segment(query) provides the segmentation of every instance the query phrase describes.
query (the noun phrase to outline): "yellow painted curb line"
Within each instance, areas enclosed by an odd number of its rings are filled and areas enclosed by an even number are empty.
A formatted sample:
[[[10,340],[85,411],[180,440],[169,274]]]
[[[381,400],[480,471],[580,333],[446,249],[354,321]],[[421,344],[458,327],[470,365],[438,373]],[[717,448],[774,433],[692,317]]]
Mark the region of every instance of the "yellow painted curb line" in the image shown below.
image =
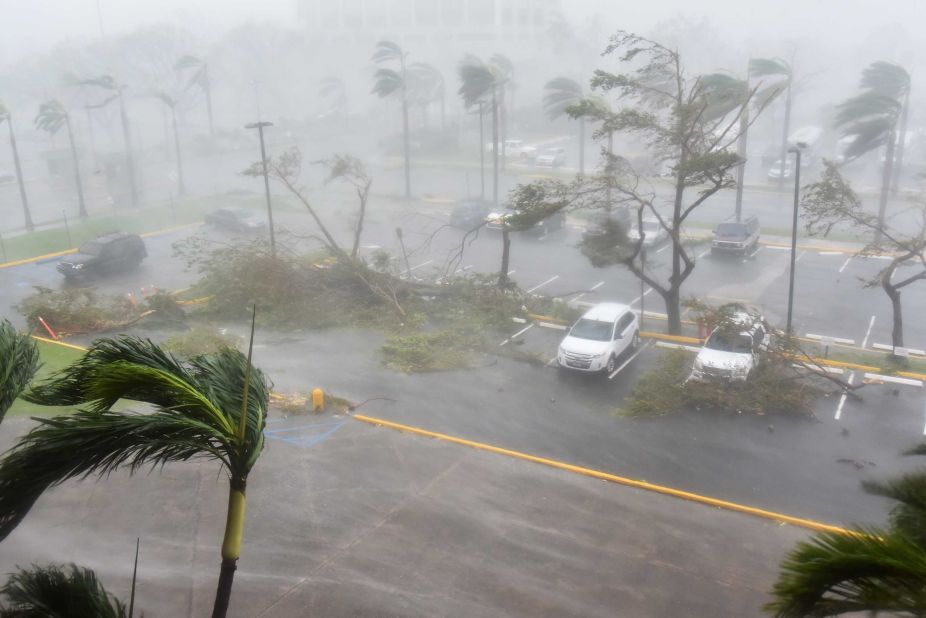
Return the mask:
[[[566,325],[568,323],[562,319],[556,318],[552,316],[547,316],[539,314],[527,313],[527,315],[530,319],[543,321]]]
[[[448,204],[453,203],[457,200],[451,198],[435,197],[420,197],[420,201],[427,203],[442,204]]]
[[[702,339],[694,337],[681,336],[652,332],[641,332],[640,335],[642,337],[660,340],[664,340],[682,343],[687,343],[700,345],[704,342]]]
[[[614,475],[608,473],[515,451],[451,436],[364,415],[353,415],[355,419],[369,424],[382,426],[404,432],[437,439],[544,465],[594,478],[608,481],[723,509],[755,516],[782,523],[786,523],[817,531],[844,534],[854,534],[850,531],[837,526],[713,498],[647,482]]]
[[[68,348],[84,352],[86,352],[87,348],[80,346],[35,335],[32,335],[31,338],[38,341],[45,343],[57,345]]]
[[[140,234],[138,235],[144,238],[153,237],[188,228],[203,225],[203,220],[181,225]]]
[[[8,268],[25,264],[36,262],[41,260],[60,256],[75,253],[77,249],[70,249],[62,251],[42,255],[30,258],[26,258],[0,264],[0,269]]]

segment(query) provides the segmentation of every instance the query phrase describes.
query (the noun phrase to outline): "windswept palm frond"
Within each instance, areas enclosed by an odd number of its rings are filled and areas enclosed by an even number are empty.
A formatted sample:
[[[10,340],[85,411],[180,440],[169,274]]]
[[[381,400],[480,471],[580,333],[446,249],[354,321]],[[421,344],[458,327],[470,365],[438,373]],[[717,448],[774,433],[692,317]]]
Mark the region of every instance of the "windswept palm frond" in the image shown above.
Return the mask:
[[[922,616],[926,609],[926,553],[921,545],[898,531],[891,532],[874,529],[857,529],[854,534],[820,533],[809,541],[799,543],[782,563],[779,578],[772,591],[775,600],[765,606],[766,610],[781,618],[812,616],[832,616],[844,613],[870,611],[896,612]]]
[[[444,78],[442,74],[438,69],[427,63],[413,63],[408,68],[407,75],[409,82],[409,90],[413,92],[416,97],[420,99],[425,103],[439,99],[444,96],[445,86]]]
[[[128,615],[125,604],[107,592],[92,570],[80,568],[73,564],[66,566],[53,565],[45,566],[33,566],[28,569],[21,569],[11,575],[0,591],[8,600],[6,606],[0,606],[0,617],[19,618],[61,617],[82,616],[98,618],[124,618]]]
[[[34,342],[28,335],[18,333],[14,327],[9,321],[4,319],[0,323],[0,423],[18,396],[22,393],[34,376],[39,366],[39,354]]]
[[[397,60],[404,63],[405,54],[401,47],[397,44],[391,41],[385,40],[381,40],[376,45],[376,50],[372,56],[372,61],[379,63]]]
[[[116,91],[120,90],[120,86],[112,76],[108,75],[103,75],[98,77],[86,79],[77,79],[75,83],[78,85],[99,87],[107,90]]]
[[[461,84],[458,93],[462,98],[466,107],[471,107],[483,99],[499,85],[499,77],[496,71],[490,66],[476,60],[475,62],[470,59],[466,59],[459,65],[459,73]]]
[[[887,143],[893,133],[901,112],[901,104],[895,99],[871,92],[866,92],[846,100],[837,107],[836,126],[841,128],[842,135],[855,137],[845,152],[846,159],[856,158]]]
[[[713,73],[700,77],[699,82],[700,94],[704,107],[702,114],[706,120],[717,120],[742,107],[747,101],[749,94],[749,89],[746,81],[725,73]]]
[[[766,58],[754,58],[749,60],[749,75],[753,77],[763,77],[778,76],[790,78],[792,70],[788,62],[780,58],[764,59]]]
[[[565,115],[568,106],[576,103],[583,98],[583,90],[580,84],[575,80],[565,77],[559,77],[549,80],[544,87],[546,92],[543,99],[543,106],[548,116],[552,121]]]
[[[346,97],[344,81],[339,78],[334,76],[330,76],[322,79],[319,83],[318,95],[324,97],[335,96],[340,100]]]
[[[52,99],[41,104],[39,111],[34,121],[36,128],[47,132],[53,136],[65,123],[67,119],[67,112],[61,103],[57,99]]]
[[[891,524],[893,528],[900,531],[919,544],[926,552],[926,526],[923,525],[926,520],[926,476],[920,474],[908,474],[892,481],[867,481],[862,484],[867,492],[894,500],[898,503],[891,509]]]
[[[489,63],[497,68],[497,72],[501,80],[507,82],[513,81],[514,73],[514,64],[508,57],[499,53],[490,56]]]
[[[206,63],[202,60],[192,55],[184,55],[175,63],[174,68],[177,71],[183,71],[189,69],[197,69],[190,74],[184,89],[188,90],[195,86],[207,90],[209,86],[208,81],[208,71]]]
[[[374,85],[371,92],[383,98],[402,93],[405,87],[404,82],[400,73],[392,69],[384,68],[379,68],[374,75]]]
[[[204,63],[200,58],[187,54],[178,59],[174,66],[174,70],[182,70],[190,68],[201,67]]]
[[[911,85],[911,78],[907,70],[898,64],[882,61],[871,63],[863,72],[861,82],[861,87],[883,96],[889,97],[899,101],[909,92]]]

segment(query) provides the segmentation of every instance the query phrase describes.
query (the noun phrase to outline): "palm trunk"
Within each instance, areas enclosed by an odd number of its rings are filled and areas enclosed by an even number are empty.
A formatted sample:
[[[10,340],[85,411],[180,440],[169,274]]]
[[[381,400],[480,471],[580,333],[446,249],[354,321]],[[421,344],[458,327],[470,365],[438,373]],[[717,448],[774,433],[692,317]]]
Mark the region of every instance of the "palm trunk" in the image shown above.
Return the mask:
[[[442,89],[440,96],[440,112],[441,130],[442,134],[446,132],[445,103],[445,94]]]
[[[509,281],[508,276],[510,257],[510,247],[511,243],[510,238],[510,233],[506,224],[503,223],[502,234],[503,247],[501,265],[498,280],[498,287],[503,288],[507,286]]]
[[[672,246],[672,271],[667,292],[664,296],[666,307],[668,333],[674,335],[681,335],[680,295],[681,279],[681,237],[680,232],[682,205],[685,186],[682,173],[678,172],[676,180],[674,204],[673,209],[673,227],[671,236]],[[678,164],[679,169],[683,169],[686,162],[684,151],[680,155]]]
[[[493,153],[493,204],[496,208],[498,205],[499,166],[499,136],[498,105],[495,85],[492,88],[492,117]]]
[[[90,108],[85,106],[85,111],[87,119],[88,132],[94,172],[99,166],[98,159],[95,140],[95,136]]]
[[[885,215],[890,189],[895,149],[896,133],[892,129],[886,143],[885,160],[882,170],[882,184],[880,193],[878,217],[878,225],[875,231],[874,240],[875,244],[880,244],[882,236],[882,230],[885,224]]]
[[[505,88],[503,85],[500,90],[500,97],[499,110],[501,130],[500,131],[500,140],[502,144],[501,169],[504,173],[506,169],[507,152],[506,148],[507,128],[507,118],[505,102]]]
[[[485,146],[484,123],[484,103],[479,100],[479,121],[480,143],[480,175],[481,189],[480,198],[484,200],[485,198]]]
[[[613,131],[609,131],[608,136],[608,166],[612,166],[613,148]],[[612,204],[612,194],[611,181],[609,181],[606,190],[606,211],[610,213]]]
[[[182,197],[185,193],[185,186],[179,136],[175,107],[171,107],[170,109],[172,120],[172,124],[175,147],[178,181],[178,195]]]
[[[745,168],[747,156],[747,136],[749,119],[748,114],[748,108],[743,108],[740,121],[737,151],[738,156],[741,162],[737,169],[735,209],[735,221],[740,223],[742,215],[742,205],[745,174]]]
[[[782,189],[784,185],[784,177],[786,164],[788,145],[788,140],[790,129],[790,121],[792,101],[791,94],[791,76],[789,74],[786,92],[785,107],[785,114],[784,118],[782,143],[780,155],[781,167],[781,173],[778,180],[778,188]]]
[[[585,122],[583,117],[579,117],[579,175],[584,177],[585,171],[584,149],[585,143]]]
[[[900,177],[902,173],[907,127],[909,100],[909,90],[904,97],[899,126],[899,135],[897,141],[897,145],[891,190],[891,192],[896,194],[899,188]]]
[[[898,264],[895,260],[884,272],[881,277],[881,285],[891,302],[892,306],[892,345],[894,348],[903,347],[903,323],[901,299],[901,294],[899,289],[891,284],[891,280]]]
[[[34,230],[34,226],[30,211],[28,199],[25,187],[21,165],[14,133],[12,125],[12,115],[7,115],[6,119],[8,124],[10,140],[14,161],[14,166],[17,178],[18,186],[24,213],[25,227],[30,232]]]
[[[136,179],[133,149],[131,140],[129,124],[122,91],[119,95],[120,114],[125,148],[125,156],[130,186],[131,202],[132,206],[138,206],[138,193]]]
[[[235,573],[240,552],[245,520],[246,502],[246,480],[232,478],[230,482],[229,498],[225,534],[222,547],[222,560],[220,573],[213,610],[212,618],[226,618]]]
[[[403,89],[402,107],[403,119],[403,135],[405,187],[405,195],[406,199],[411,199],[410,174],[410,140],[409,131],[408,106],[405,93]]]
[[[211,93],[211,84],[208,75],[208,67],[204,65],[203,69],[204,73],[204,87],[206,99],[210,136],[210,140],[214,142],[215,137],[214,132],[213,111]]]
[[[78,195],[79,205],[79,217],[84,218],[88,217],[83,191],[78,157],[69,116],[66,114],[65,119],[74,169],[76,186]]]

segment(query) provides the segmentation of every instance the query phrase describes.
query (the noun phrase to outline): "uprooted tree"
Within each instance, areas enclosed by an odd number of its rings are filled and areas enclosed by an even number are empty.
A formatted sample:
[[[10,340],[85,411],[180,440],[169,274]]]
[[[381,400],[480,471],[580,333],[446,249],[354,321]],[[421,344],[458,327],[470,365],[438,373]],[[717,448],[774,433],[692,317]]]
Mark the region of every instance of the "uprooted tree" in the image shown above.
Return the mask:
[[[892,344],[895,349],[904,345],[901,294],[902,289],[917,281],[926,279],[926,202],[921,202],[908,210],[904,219],[896,224],[866,210],[848,181],[840,173],[835,163],[825,160],[825,169],[819,181],[805,187],[802,204],[806,228],[809,233],[826,236],[838,225],[847,225],[866,238],[866,244],[855,255],[866,256],[886,254],[891,257],[890,262],[874,276],[862,282],[865,287],[881,287],[889,298],[892,306]],[[912,267],[913,271],[895,282],[894,277],[900,267]]]
[[[625,106],[618,111],[605,115],[595,133],[595,139],[602,139],[616,132],[633,133],[643,138],[657,160],[672,162],[673,190],[667,208],[659,208],[659,195],[642,182],[641,177],[626,160],[606,151],[602,173],[548,189],[543,194],[565,203],[571,208],[593,208],[610,212],[613,200],[635,211],[637,224],[641,230],[644,216],[655,218],[671,240],[671,274],[664,282],[645,269],[643,247],[644,233],[632,242],[620,225],[608,223],[584,242],[586,255],[597,253],[591,263],[600,266],[610,263],[622,264],[659,293],[665,302],[669,333],[681,333],[681,287],[694,270],[696,260],[683,241],[683,226],[691,213],[719,191],[734,186],[733,170],[744,162],[731,148],[742,128],[741,118],[753,99],[759,85],[745,93],[726,87],[724,83],[686,75],[679,53],[653,41],[622,31],[613,36],[603,55],[619,54],[619,60],[628,71],[620,74],[596,69],[591,82],[592,88],[606,95],[613,92]],[[588,104],[580,102],[570,108],[569,113],[580,118],[588,113]],[[696,198],[685,198],[689,189],[697,189]],[[734,101],[733,105],[718,105],[719,101]]]

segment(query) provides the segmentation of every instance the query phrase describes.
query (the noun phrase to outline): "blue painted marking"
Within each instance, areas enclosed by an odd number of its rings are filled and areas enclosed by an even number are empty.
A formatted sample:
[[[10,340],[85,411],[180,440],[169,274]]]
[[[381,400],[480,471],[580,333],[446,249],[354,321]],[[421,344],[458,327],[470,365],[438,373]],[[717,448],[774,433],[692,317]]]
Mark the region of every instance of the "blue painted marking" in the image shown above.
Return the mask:
[[[266,429],[264,433],[273,434],[300,430],[313,427],[324,427],[344,422],[340,421],[334,420],[330,421],[310,424],[293,427],[274,429]]]
[[[309,448],[318,444],[326,440],[345,424],[346,420],[341,421],[325,422],[312,424],[300,427],[292,428],[293,430],[300,429],[305,429],[315,427],[332,427],[329,429],[319,434],[312,434],[301,436],[281,436],[276,434],[289,430],[277,430],[265,431],[265,434],[268,439],[284,442],[302,448]]]

